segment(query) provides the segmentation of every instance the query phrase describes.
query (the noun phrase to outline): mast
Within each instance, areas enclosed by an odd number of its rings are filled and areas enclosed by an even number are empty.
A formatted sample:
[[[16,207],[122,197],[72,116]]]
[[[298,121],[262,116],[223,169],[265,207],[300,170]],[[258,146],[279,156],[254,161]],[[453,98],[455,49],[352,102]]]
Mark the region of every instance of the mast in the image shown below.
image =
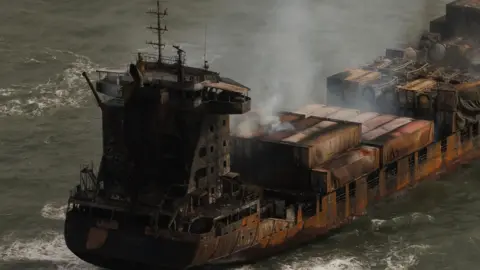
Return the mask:
[[[204,66],[203,66],[205,70],[208,70],[209,66],[207,58],[207,25],[205,25],[204,42]]]
[[[158,51],[158,63],[161,63],[162,59],[162,49],[163,49],[165,45],[162,41],[162,34],[168,30],[165,24],[162,29],[162,19],[169,14],[167,14],[167,8],[166,10],[165,8],[163,12],[161,12],[160,2],[166,2],[157,0],[157,9],[148,11],[149,12],[146,13],[155,15],[157,20],[157,24],[156,26],[152,26],[146,27],[149,29],[157,33],[157,41],[155,42],[150,41],[146,43],[157,47]]]

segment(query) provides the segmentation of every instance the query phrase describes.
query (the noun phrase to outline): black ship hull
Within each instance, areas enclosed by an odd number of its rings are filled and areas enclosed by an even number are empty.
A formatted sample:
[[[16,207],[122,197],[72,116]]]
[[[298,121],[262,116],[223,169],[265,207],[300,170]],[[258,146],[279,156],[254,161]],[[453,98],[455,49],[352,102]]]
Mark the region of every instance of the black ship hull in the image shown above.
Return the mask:
[[[187,268],[192,261],[197,247],[197,243],[181,241],[160,237],[156,238],[146,235],[140,226],[135,229],[134,225],[127,227],[115,229],[98,229],[98,219],[89,217],[87,213],[81,213],[74,211],[69,211],[66,216],[65,225],[65,241],[68,248],[77,256],[81,259],[91,264],[110,269],[182,269]],[[92,228],[97,231],[92,233]]]

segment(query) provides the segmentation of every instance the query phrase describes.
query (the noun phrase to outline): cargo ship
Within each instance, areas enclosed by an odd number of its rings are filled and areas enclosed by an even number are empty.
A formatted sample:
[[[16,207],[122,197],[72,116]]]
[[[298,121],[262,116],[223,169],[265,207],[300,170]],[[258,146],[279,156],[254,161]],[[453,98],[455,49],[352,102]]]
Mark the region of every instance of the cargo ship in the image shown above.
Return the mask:
[[[310,104],[291,112],[278,112],[276,122],[269,124],[259,121],[261,115],[252,111],[248,87],[209,69],[207,61],[201,69],[185,64],[185,52],[176,45],[177,55],[172,57],[162,56],[163,17],[168,13],[158,8],[150,12],[156,16],[157,25],[151,28],[158,33],[157,47],[158,55],[139,54],[135,64],[130,64],[127,70],[100,70],[98,80],[94,83],[83,73],[102,112],[103,153],[98,172],[86,165],[81,171],[80,183],[69,194],[64,234],[67,247],[81,259],[95,265],[111,269],[179,269],[255,261],[309,242],[349,223],[357,216],[364,215],[369,207],[382,199],[453,170],[459,164],[478,158],[480,79],[476,74],[480,52],[475,26],[480,20],[480,2],[458,0],[447,5],[446,15],[432,21],[429,32],[423,34],[417,46],[387,50],[385,55],[364,66],[347,70],[327,78],[328,104]],[[242,119],[239,125],[230,126],[230,114]],[[234,128],[242,131],[232,134]]]

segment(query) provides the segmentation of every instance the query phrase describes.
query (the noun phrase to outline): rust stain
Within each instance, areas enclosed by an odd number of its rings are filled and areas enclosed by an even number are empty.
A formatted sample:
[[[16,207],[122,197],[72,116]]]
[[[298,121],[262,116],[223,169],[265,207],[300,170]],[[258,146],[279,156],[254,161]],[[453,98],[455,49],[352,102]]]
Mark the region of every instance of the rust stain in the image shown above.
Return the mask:
[[[248,216],[242,219],[242,226],[250,228],[257,227],[260,221],[259,215],[260,214],[256,213],[255,214]]]
[[[102,228],[92,227],[89,230],[86,243],[86,249],[89,250],[101,248],[105,243],[106,240],[108,236],[108,230]]]
[[[335,158],[322,165],[321,169],[330,171],[336,184],[334,185],[337,187],[343,186],[353,179],[355,179],[367,173],[373,172],[374,170],[378,169],[380,165],[379,160],[379,154],[380,152],[378,148],[367,146],[362,146],[360,147],[341,154]]]
[[[197,248],[195,256],[193,260],[193,265],[199,265],[204,263],[210,259],[213,255],[215,252],[218,241],[215,237],[210,239],[206,240],[200,242]]]
[[[240,235],[239,231],[235,231],[233,232],[222,236],[218,236],[217,239],[218,240],[216,248],[212,258],[222,258],[227,256],[230,255],[233,250],[237,244],[238,239]]]
[[[365,211],[368,204],[368,193],[367,195],[368,189],[367,184],[366,177],[362,177],[364,178],[357,179],[356,182],[356,189],[355,193],[356,201],[356,208],[354,213],[352,214],[356,215],[360,215],[364,214]]]

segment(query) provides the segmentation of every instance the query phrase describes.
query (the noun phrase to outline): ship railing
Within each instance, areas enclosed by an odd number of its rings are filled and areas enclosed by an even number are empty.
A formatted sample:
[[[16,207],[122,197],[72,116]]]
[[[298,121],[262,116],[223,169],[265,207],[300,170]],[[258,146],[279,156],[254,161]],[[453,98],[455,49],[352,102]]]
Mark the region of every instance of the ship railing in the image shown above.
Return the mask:
[[[93,163],[89,165],[83,165],[80,171],[80,183],[72,193],[72,197],[77,197],[81,196],[83,198],[94,200],[98,194],[100,187],[100,183],[97,177],[94,172],[94,168]]]
[[[152,63],[154,62],[158,62],[158,56],[157,54],[147,53],[140,53],[141,58],[142,56],[143,61]],[[178,63],[178,56],[162,56],[161,58],[161,62],[165,64],[169,64],[172,65]]]
[[[400,177],[404,177],[405,174],[410,174],[412,168],[414,175],[421,173],[424,169],[426,165],[435,160],[441,160],[441,168],[446,168],[445,160],[446,156],[447,144],[441,144],[441,141],[435,142],[441,145],[440,149],[440,154],[432,155],[429,156],[428,153],[424,154],[418,154],[418,160],[417,165],[413,168],[409,166],[411,168],[404,172]],[[371,187],[380,188],[380,176],[372,177],[368,177],[369,173],[362,176],[354,179],[353,179],[347,183],[343,186],[338,188],[333,192],[337,193],[336,202],[346,202],[347,196],[345,189],[346,186],[359,179],[367,176],[366,186],[368,191],[372,189]],[[388,186],[392,184],[397,185],[398,173],[397,168],[394,168],[385,173],[385,183],[386,189],[392,188]],[[467,140],[466,142],[471,141],[473,148],[480,147],[480,135]],[[451,149],[458,154],[458,151],[463,150],[463,146],[458,144]],[[349,190],[350,198],[355,197],[356,188]],[[409,164],[411,164],[412,160],[409,160]],[[461,157],[459,154],[455,157]],[[410,179],[411,183],[414,181]],[[429,175],[423,175],[425,177]],[[407,156],[403,158],[410,157]],[[377,169],[378,172],[380,169]]]

